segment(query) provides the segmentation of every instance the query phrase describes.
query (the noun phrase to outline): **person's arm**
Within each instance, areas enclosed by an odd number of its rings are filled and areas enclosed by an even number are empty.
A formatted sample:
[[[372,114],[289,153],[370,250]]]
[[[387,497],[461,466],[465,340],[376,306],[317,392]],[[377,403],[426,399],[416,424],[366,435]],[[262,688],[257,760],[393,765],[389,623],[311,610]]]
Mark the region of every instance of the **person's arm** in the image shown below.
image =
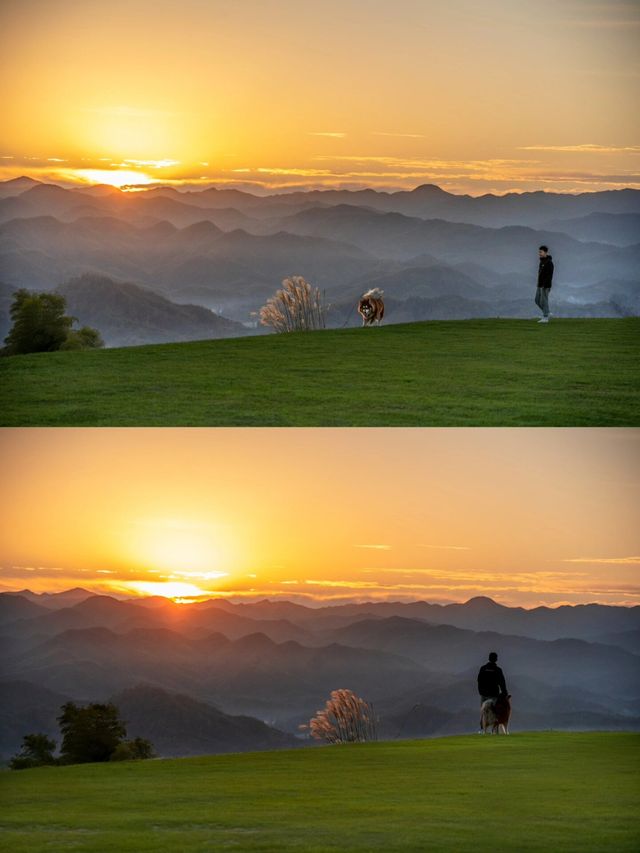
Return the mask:
[[[482,695],[481,685],[481,681],[483,673],[483,668],[481,667],[478,673],[477,682],[478,688],[478,692]]]
[[[507,692],[506,684],[503,671],[500,668],[499,673],[499,683],[501,691],[503,694],[507,695],[508,691]]]

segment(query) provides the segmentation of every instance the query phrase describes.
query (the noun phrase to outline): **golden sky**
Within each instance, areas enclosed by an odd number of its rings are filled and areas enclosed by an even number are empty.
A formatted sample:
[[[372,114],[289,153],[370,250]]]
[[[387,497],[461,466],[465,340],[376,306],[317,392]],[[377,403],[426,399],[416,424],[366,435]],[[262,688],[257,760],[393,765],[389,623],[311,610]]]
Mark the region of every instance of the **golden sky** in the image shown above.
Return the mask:
[[[5,0],[0,4],[2,125],[0,140],[0,179],[24,175],[65,182],[225,184],[259,189],[320,186],[408,188],[434,182],[456,193],[537,189],[572,191],[640,186],[638,110],[640,3],[614,0],[447,0],[180,0]]]
[[[61,590],[75,585],[120,594],[284,596],[298,601],[384,599],[465,600],[474,595],[488,595],[503,603],[527,606],[565,602],[640,603],[640,524],[640,430],[569,429],[190,429],[102,429],[7,429],[0,432],[2,454],[0,584],[3,589]]]

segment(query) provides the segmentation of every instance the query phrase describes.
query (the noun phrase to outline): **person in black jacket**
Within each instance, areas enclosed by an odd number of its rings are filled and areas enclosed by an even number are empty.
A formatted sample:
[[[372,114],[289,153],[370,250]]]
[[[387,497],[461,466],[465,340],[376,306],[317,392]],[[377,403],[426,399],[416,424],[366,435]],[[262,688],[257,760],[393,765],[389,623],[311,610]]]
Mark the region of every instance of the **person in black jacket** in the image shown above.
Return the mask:
[[[543,317],[537,322],[542,323],[548,323],[550,315],[548,298],[552,283],[554,268],[553,261],[547,246],[543,245],[539,247],[539,265],[536,296],[535,299],[536,305],[543,311]]]
[[[502,694],[507,695],[507,690],[504,675],[502,670],[497,664],[498,654],[492,651],[489,655],[489,662],[483,665],[480,669],[478,675],[478,688],[481,698],[481,704],[488,700],[494,700]]]

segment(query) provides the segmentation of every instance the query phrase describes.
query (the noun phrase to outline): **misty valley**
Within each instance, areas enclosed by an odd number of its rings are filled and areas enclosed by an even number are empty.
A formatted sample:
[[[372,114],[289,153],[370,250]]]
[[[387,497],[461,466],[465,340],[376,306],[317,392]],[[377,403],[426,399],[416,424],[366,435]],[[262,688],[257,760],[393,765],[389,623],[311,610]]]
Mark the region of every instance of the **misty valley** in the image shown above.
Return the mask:
[[[0,594],[1,637],[4,653],[0,678],[2,734],[0,753],[5,760],[17,749],[25,732],[38,731],[55,736],[56,718],[63,702],[113,701],[121,711],[130,736],[149,738],[160,755],[171,756],[276,748],[310,744],[298,729],[320,709],[332,690],[348,687],[374,704],[381,738],[390,739],[476,732],[480,707],[475,675],[491,649],[498,652],[513,699],[512,730],[640,730],[640,608],[597,605],[524,608],[503,606],[482,597],[451,605],[383,602],[310,607],[288,601],[263,601],[239,604],[217,599],[183,605],[157,596],[125,601],[76,589],[53,595],[22,592]]]
[[[359,326],[356,304],[361,293],[375,286],[385,291],[385,322],[496,317],[533,318],[538,244],[550,245],[556,267],[552,298],[555,317],[620,317],[640,314],[640,190],[627,189],[577,194],[534,192],[478,196],[454,195],[432,185],[392,192],[373,190],[319,190],[260,195],[234,189],[179,190],[162,186],[130,192],[103,185],[67,188],[22,177],[0,183],[0,335],[7,335],[12,294],[17,288],[63,293],[70,313],[81,323],[99,329],[107,347],[240,336],[262,332],[257,313],[287,275],[302,275],[325,294],[328,327]]]

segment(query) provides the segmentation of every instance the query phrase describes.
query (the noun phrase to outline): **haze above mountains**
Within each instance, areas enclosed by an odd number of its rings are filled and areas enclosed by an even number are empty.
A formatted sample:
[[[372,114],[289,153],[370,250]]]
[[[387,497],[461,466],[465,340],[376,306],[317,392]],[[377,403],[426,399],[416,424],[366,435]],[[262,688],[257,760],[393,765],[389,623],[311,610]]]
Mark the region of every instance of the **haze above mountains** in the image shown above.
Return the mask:
[[[374,702],[385,738],[473,731],[477,721],[476,673],[490,650],[498,651],[514,701],[513,728],[640,728],[640,607],[626,608],[592,604],[527,610],[502,606],[485,597],[450,605],[386,602],[310,607],[282,600],[237,604],[219,598],[183,606],[159,597],[124,601],[78,589],[58,595],[36,595],[27,591],[0,594],[0,633],[3,655],[0,676],[3,758],[15,751],[23,734],[35,730],[55,732],[55,717],[62,702],[113,699],[121,704],[133,736],[151,737],[161,754],[172,755],[296,745],[297,725],[308,720],[334,689],[346,686]]]
[[[22,178],[0,183],[0,330],[6,335],[11,291],[19,287],[37,290],[62,289],[77,319],[100,329],[109,346],[244,334],[255,325],[255,314],[288,274],[300,274],[327,292],[330,326],[359,324],[354,303],[363,291],[375,285],[385,290],[388,323],[427,319],[533,315],[538,244],[549,244],[556,264],[553,297],[556,316],[623,316],[640,314],[640,191],[630,189],[570,195],[543,192],[474,197],[452,195],[431,184],[399,192],[327,190],[257,196],[238,190],[211,188],[199,191],[180,191],[168,186],[127,193],[104,185],[70,189]]]

